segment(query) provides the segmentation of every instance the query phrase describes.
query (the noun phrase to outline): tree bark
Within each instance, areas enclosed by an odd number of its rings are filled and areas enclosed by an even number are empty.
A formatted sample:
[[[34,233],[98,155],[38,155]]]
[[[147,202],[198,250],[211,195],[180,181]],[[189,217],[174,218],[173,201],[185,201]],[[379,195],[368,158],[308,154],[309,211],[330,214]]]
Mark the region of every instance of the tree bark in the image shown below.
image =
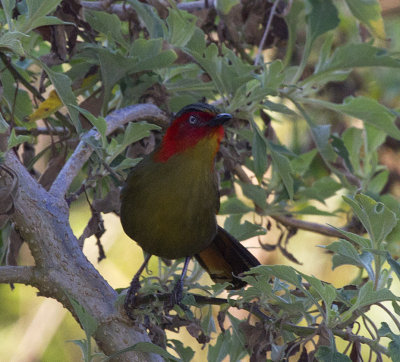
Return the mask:
[[[76,158],[76,152],[80,152],[80,165],[67,163],[54,184],[50,192],[46,191],[29,173],[12,150],[6,152],[5,165],[12,169],[18,177],[18,190],[14,202],[15,211],[12,217],[16,230],[28,245],[35,261],[35,267],[0,267],[0,282],[18,282],[36,287],[41,295],[58,300],[78,320],[69,298],[76,300],[99,324],[94,336],[99,347],[107,356],[140,342],[151,342],[144,327],[134,323],[129,319],[120,303],[117,303],[118,294],[105,280],[88,260],[81,250],[69,223],[69,209],[64,195],[73,179],[89,157],[92,151],[89,145],[82,154],[83,139],[71,158]],[[125,111],[120,111],[106,118],[109,124],[108,133],[130,121],[156,118],[162,122],[166,122],[166,116],[156,107],[150,104],[130,107]],[[159,355],[130,351],[115,357],[120,361],[158,361],[163,360]],[[92,130],[92,136],[97,137],[97,132]]]

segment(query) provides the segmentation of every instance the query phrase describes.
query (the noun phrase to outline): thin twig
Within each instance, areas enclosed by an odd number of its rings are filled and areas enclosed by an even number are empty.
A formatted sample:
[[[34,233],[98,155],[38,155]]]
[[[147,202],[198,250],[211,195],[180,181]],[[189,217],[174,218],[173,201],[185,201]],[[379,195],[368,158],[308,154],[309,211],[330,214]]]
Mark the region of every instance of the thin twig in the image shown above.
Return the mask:
[[[255,58],[254,65],[258,65],[260,61],[262,51],[268,35],[272,21],[276,11],[277,6],[280,0],[275,0],[275,1],[271,8],[270,7],[270,12],[266,26],[265,30],[259,45],[257,53]]]
[[[82,7],[89,10],[104,11],[117,15],[121,20],[128,20],[130,16],[136,12],[130,5],[122,4],[111,4],[107,1],[81,1]],[[205,1],[195,1],[176,4],[178,9],[183,10],[190,12],[198,11],[207,7]],[[214,1],[209,1],[208,8],[214,7]]]
[[[0,52],[0,58],[10,72],[14,78],[15,80],[19,80],[24,86],[27,89],[37,98],[41,101],[44,101],[45,99],[40,92],[27,81],[14,67],[11,62],[11,61],[4,53]]]
[[[70,131],[66,128],[62,127],[53,127],[55,128],[47,127],[40,127],[29,129],[22,127],[14,127],[14,130],[17,135],[31,135],[36,136],[41,135],[62,136],[68,136],[70,135]]]
[[[312,222],[308,222],[283,215],[279,214],[271,214],[270,217],[281,224],[287,227],[292,227],[324,235],[331,237],[335,237],[344,239],[348,240],[348,238],[344,235],[338,231],[328,226]],[[251,184],[252,182],[250,178],[238,163],[234,168],[234,172],[242,182]],[[256,204],[256,212],[261,213],[263,212]]]
[[[29,266],[0,266],[0,283],[19,283],[27,285],[32,285],[35,279],[35,267]]]
[[[68,190],[72,182],[88,159],[93,151],[93,147],[86,141],[91,138],[100,139],[100,133],[94,128],[93,128],[84,135],[75,150],[62,169],[53,183],[49,193],[62,199]],[[156,106],[152,104],[138,104],[115,111],[106,117],[107,127],[106,135],[108,135],[124,124],[133,121],[147,120],[159,125],[164,126],[169,123],[166,115]]]
[[[301,220],[282,215],[270,215],[270,217],[287,227],[292,227],[313,232],[316,233],[331,237],[335,237],[344,239],[349,240],[346,236],[331,227],[320,224]]]
[[[171,295],[170,293],[157,293],[153,294],[143,295],[138,294],[135,298],[135,306],[143,305],[147,305],[155,301],[168,302],[170,301]],[[197,294],[189,293],[187,294],[193,297],[196,303],[202,305],[220,305],[224,304],[229,303],[227,299],[223,298],[209,297]]]
[[[13,65],[10,58],[5,55],[4,53],[0,52],[0,58],[7,68],[12,75],[15,81],[20,82],[22,83],[25,88],[33,94],[35,98],[39,99],[42,103],[45,99],[40,92],[40,91],[30,84],[18,71]],[[66,124],[70,123],[67,119],[61,112],[57,111],[56,110],[55,115],[60,121],[61,121]]]
[[[388,349],[381,345],[375,340],[369,339],[363,336],[356,335],[348,331],[339,330],[337,329],[333,329],[332,331],[334,335],[339,337],[347,341],[353,342],[357,342],[368,345],[369,347],[377,353],[382,353],[386,355],[388,355]]]
[[[391,318],[396,325],[396,326],[400,332],[400,323],[399,321],[388,308],[381,303],[376,303],[376,305],[377,305],[383,309]]]

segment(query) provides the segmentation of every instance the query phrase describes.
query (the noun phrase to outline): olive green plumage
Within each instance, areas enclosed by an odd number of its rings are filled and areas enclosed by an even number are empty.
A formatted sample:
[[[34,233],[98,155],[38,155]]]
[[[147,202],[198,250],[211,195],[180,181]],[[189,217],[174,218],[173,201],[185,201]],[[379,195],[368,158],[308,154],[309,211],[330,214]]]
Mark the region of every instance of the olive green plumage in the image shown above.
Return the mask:
[[[216,214],[219,207],[218,184],[217,178],[214,168],[214,157],[219,143],[217,135],[211,133],[192,147],[171,157],[165,162],[158,162],[154,160],[158,150],[147,156],[131,173],[121,194],[121,221],[126,234],[136,241],[146,252],[169,259],[175,259],[194,255],[205,249],[212,241],[217,232]]]

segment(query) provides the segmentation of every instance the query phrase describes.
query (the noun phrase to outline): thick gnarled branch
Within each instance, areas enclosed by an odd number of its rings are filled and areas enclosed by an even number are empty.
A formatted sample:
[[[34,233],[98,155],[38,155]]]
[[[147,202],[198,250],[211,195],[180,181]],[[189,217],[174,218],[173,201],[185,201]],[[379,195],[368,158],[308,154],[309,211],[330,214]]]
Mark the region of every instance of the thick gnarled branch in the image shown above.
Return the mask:
[[[76,300],[98,323],[94,338],[103,352],[109,355],[139,342],[149,342],[150,340],[144,329],[139,325],[132,329],[132,323],[117,303],[118,294],[104,279],[83,254],[69,223],[69,208],[63,196],[71,183],[92,152],[83,139],[57,178],[52,194],[48,192],[30,175],[12,149],[5,154],[4,164],[16,174],[18,179],[18,187],[14,201],[14,212],[11,217],[17,231],[28,244],[35,261],[35,267],[0,267],[0,281],[5,283],[12,282],[32,285],[39,289],[40,295],[56,299],[66,307],[73,315],[77,316],[69,298]],[[110,115],[106,118],[108,125],[108,134],[129,121],[148,119],[162,124],[168,121],[166,116],[154,105],[144,104],[126,108]],[[131,351],[117,358],[122,361],[158,361],[162,359],[157,355]],[[98,138],[97,131],[90,130],[89,135]]]

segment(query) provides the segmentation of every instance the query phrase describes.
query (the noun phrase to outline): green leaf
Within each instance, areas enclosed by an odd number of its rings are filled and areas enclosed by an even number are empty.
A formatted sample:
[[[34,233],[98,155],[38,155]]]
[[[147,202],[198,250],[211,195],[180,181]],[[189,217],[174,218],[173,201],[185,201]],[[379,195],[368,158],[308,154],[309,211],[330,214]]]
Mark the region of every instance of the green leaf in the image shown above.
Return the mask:
[[[330,216],[335,216],[335,214],[334,213],[320,210],[314,206],[310,205],[309,205],[300,209],[293,212],[293,213],[303,215],[311,215]]]
[[[326,176],[319,179],[312,184],[312,186],[305,189],[299,192],[299,194],[308,199],[314,199],[319,201],[324,204],[325,204],[326,199],[336,194],[335,193],[342,188],[342,185],[334,180],[330,177]]]
[[[231,197],[222,203],[219,212],[220,215],[239,214],[244,214],[253,210],[254,209],[244,204],[242,201],[235,197]]]
[[[347,5],[354,16],[369,28],[372,34],[376,37],[382,39],[386,38],[383,19],[381,15],[381,8],[379,2],[376,0],[346,0]]]
[[[5,119],[4,119],[2,114],[0,112],[0,134],[2,134],[8,131],[9,127],[9,125]]]
[[[25,54],[20,39],[26,35],[20,32],[16,32],[10,31],[1,35],[0,40],[0,50],[7,50],[11,51],[20,56],[22,56]]]
[[[387,183],[389,175],[389,172],[386,170],[382,170],[384,171],[380,172],[371,179],[368,185],[368,191],[377,195],[381,192]]]
[[[383,301],[397,301],[398,299],[390,290],[386,289],[374,290],[373,283],[370,279],[367,283],[362,286],[359,292],[357,299],[354,304],[350,309],[343,313],[342,317],[344,322],[352,317],[354,312],[359,309],[364,308]]]
[[[111,94],[112,89],[116,83],[129,74],[166,67],[172,64],[176,58],[176,53],[172,50],[162,51],[162,39],[154,39],[150,40],[142,39],[137,39],[132,46],[132,52],[135,57],[124,57],[107,48],[92,46],[88,47],[89,50],[95,53],[99,61],[104,88],[104,107],[106,107]],[[104,113],[107,110],[103,109]]]
[[[398,303],[394,301],[392,301],[392,304],[391,302],[394,312],[398,315],[400,315],[400,307]]]
[[[11,131],[11,133],[8,139],[8,144],[7,149],[10,149],[16,146],[25,142],[30,142],[32,141],[32,137],[28,135],[20,135],[16,136],[14,127]]]
[[[90,25],[93,29],[97,31],[106,35],[110,39],[126,48],[129,46],[123,35],[121,30],[123,27],[121,22],[117,15],[108,13],[104,11],[92,11],[85,9],[85,19]]]
[[[226,219],[224,224],[224,228],[236,238],[240,241],[246,240],[252,237],[260,235],[266,235],[266,230],[262,226],[251,223],[247,220],[243,223],[241,223],[242,214],[234,214],[236,215],[231,215]]]
[[[318,279],[314,277],[303,274],[303,278],[309,282],[312,287],[317,292],[320,297],[325,303],[325,307],[327,311],[329,311],[333,302],[336,298],[337,295],[336,290],[332,285],[327,283],[323,283]]]
[[[230,346],[229,353],[230,361],[240,361],[247,353],[245,346],[246,342],[243,334],[241,326],[242,320],[235,317],[230,313],[227,313],[230,323],[232,327],[231,347]]]
[[[387,135],[387,133],[367,123],[364,124],[364,125],[367,137],[367,150],[369,153],[373,153],[385,142]]]
[[[334,347],[326,346],[320,346],[317,351],[315,355],[316,359],[320,362],[351,362],[350,358],[344,354],[338,352]]]
[[[126,149],[126,147],[142,139],[149,136],[151,131],[156,130],[160,130],[159,126],[145,122],[130,122],[127,127],[124,133],[123,138],[121,142],[117,144],[111,142],[107,150],[110,156],[106,158],[106,162],[109,164],[120,154]]]
[[[372,254],[368,252],[363,252],[361,255],[349,241],[343,239],[340,240],[332,243],[325,247],[326,249],[334,252],[335,253],[332,258],[332,270],[339,266],[348,264],[349,265],[354,265],[358,267],[365,268],[370,278],[370,279],[374,279],[374,274],[372,266],[373,259],[374,259]]]
[[[216,3],[216,7],[217,11],[223,14],[223,15],[227,15],[235,5],[239,4],[241,2],[238,0],[217,0]]]
[[[350,160],[349,153],[342,139],[339,137],[335,135],[331,135],[331,143],[334,150],[344,161],[347,167],[350,171],[351,172],[353,172],[353,168],[351,163]]]
[[[125,131],[124,136],[122,143],[122,145],[124,148],[129,145],[138,141],[143,138],[147,137],[150,135],[150,131],[156,130],[160,130],[162,129],[158,126],[150,123],[144,122],[130,122],[128,126]]]
[[[163,22],[158,15],[154,7],[147,4],[142,3],[137,0],[128,0],[128,1],[145,25],[149,33],[151,38],[164,38],[164,26]]]
[[[353,169],[359,173],[361,172],[360,161],[361,152],[360,151],[363,144],[363,133],[362,129],[351,127],[345,130],[342,135],[342,138],[344,145],[348,151],[349,155],[349,159]]]
[[[107,124],[106,120],[102,117],[96,117],[88,111],[87,110],[77,106],[72,106],[76,109],[97,129],[100,134],[102,138],[103,144],[104,146],[106,143],[106,138]]]
[[[192,38],[187,44],[184,51],[194,58],[198,65],[210,76],[215,87],[218,91],[220,95],[228,95],[233,94],[236,96],[235,103],[232,98],[232,104],[237,107],[236,103],[246,97],[247,93],[243,94],[243,89],[245,89],[250,85],[246,83],[254,80],[254,71],[255,67],[244,62],[232,51],[224,46],[222,48],[222,52],[223,56],[220,56],[220,51],[216,44],[212,43],[206,47],[204,41],[204,33],[195,32]],[[261,88],[259,81],[255,81],[263,98],[268,91]],[[257,92],[256,99],[260,99],[261,95]],[[203,39],[199,39],[202,33]],[[254,104],[254,107],[259,106]]]
[[[267,100],[264,100],[263,102],[263,106],[266,107],[267,110],[274,112],[276,112],[289,115],[295,115],[296,113],[282,103],[278,103]]]
[[[256,176],[258,180],[261,180],[266,171],[268,167],[267,149],[267,145],[264,137],[257,131],[253,132],[252,149],[252,153],[254,160],[254,171]]]
[[[51,70],[44,62],[38,61],[47,74],[57,93],[62,102],[67,108],[73,125],[79,134],[82,130],[81,124],[79,118],[79,111],[73,106],[77,106],[76,98],[73,92],[71,87],[72,83],[71,79],[67,75]]]
[[[309,35],[311,38],[311,43],[319,36],[330,30],[331,30],[337,27],[339,23],[338,13],[337,9],[331,0],[307,0],[308,5],[312,8],[308,10],[306,18],[309,30]]]
[[[314,149],[310,151],[303,154],[299,155],[290,161],[293,172],[298,174],[302,176],[307,172],[314,158],[317,153],[317,149]]]
[[[329,35],[325,37],[324,43],[322,45],[320,50],[318,59],[316,65],[315,63],[314,73],[318,73],[320,68],[327,62],[330,56],[333,42],[334,38],[333,34],[329,34]]]
[[[280,279],[290,283],[297,287],[302,289],[303,287],[301,281],[302,278],[294,268],[289,266],[283,265],[273,265],[269,266],[265,266],[257,267],[257,269],[260,268],[267,270],[269,270],[271,274]]]
[[[376,100],[361,96],[355,97],[350,96],[346,98],[342,104],[336,104],[328,102],[323,102],[327,109],[328,108],[362,120],[367,123],[385,132],[390,136],[398,140],[400,139],[400,131],[395,124],[396,115],[390,110],[376,101]]]
[[[174,339],[170,339],[167,341],[174,344],[174,349],[180,357],[180,361],[185,362],[189,362],[193,359],[195,352],[189,347],[185,347],[183,343],[181,341]]]
[[[386,322],[382,322],[381,327],[378,331],[378,335],[382,337],[386,337],[391,339],[391,341],[388,346],[388,351],[392,361],[399,361],[400,359],[400,335],[397,335],[392,332],[389,326]]]
[[[267,203],[266,201],[267,197],[267,193],[265,189],[257,185],[246,183],[240,183],[242,190],[244,195],[250,199],[258,206],[264,210],[267,208]]]
[[[196,27],[196,23],[197,17],[187,12],[180,11],[169,7],[169,14],[166,20],[168,27],[168,37],[167,39],[169,44],[179,47],[182,47],[186,45],[194,34]]]
[[[386,255],[386,259],[388,263],[399,279],[400,279],[400,264],[397,260],[393,259],[391,255],[388,252]]]
[[[13,15],[12,13],[16,3],[16,0],[1,0],[1,4],[4,11],[6,17],[9,30],[12,31],[13,29],[13,24],[12,19]]]
[[[368,232],[375,245],[380,244],[393,229],[397,223],[397,218],[395,213],[393,212],[382,203],[378,202],[367,196],[362,194],[357,194],[353,200],[345,196],[343,196],[344,201],[350,205],[354,212]]]
[[[304,2],[294,1],[296,2],[292,2],[291,9],[284,18],[287,25],[288,31],[288,37],[285,57],[284,62],[285,68],[289,64],[296,45],[296,40],[298,32],[297,29],[299,25],[303,16]]]
[[[325,72],[329,72],[351,68],[360,67],[377,67],[381,66],[386,67],[391,67],[400,68],[400,60],[389,55],[388,54],[386,49],[378,48],[366,43],[362,43],[360,44],[348,44],[336,48],[331,58],[323,65],[321,67],[318,74]]]
[[[231,338],[232,338],[230,333],[228,329],[224,332],[219,334],[216,342],[214,345],[210,345],[208,349],[207,360],[208,361],[218,362],[222,362],[227,355],[228,355],[231,344]]]
[[[65,22],[61,20],[56,17],[52,16],[47,16],[38,19],[34,22],[31,25],[32,30],[33,29],[44,26],[53,25],[61,25],[65,24],[70,25],[75,25],[74,23],[66,22]]]
[[[193,35],[189,42],[187,44],[185,50],[186,51],[188,50],[195,53],[196,54],[203,54],[206,48],[205,35],[203,31],[200,28],[196,27]]]
[[[157,69],[166,67],[170,65],[175,61],[177,57],[176,53],[172,50],[162,50],[163,44],[162,39],[156,39],[148,40],[142,39],[137,39],[133,44],[132,51],[134,55],[138,60],[134,62],[131,66],[130,72],[133,73],[149,70]]]
[[[138,164],[142,159],[143,158],[133,158],[135,159],[129,158],[125,158],[124,160],[117,165],[112,167],[113,170],[116,171],[121,171],[132,168]]]
[[[293,199],[294,189],[294,184],[292,176],[293,171],[290,163],[287,157],[280,153],[275,151],[273,146],[266,140],[271,155],[273,166],[281,178],[288,194],[290,199]]]
[[[159,346],[149,342],[139,342],[129,347],[119,351],[110,356],[109,356],[104,360],[106,361],[110,361],[122,354],[123,354],[129,351],[135,351],[147,353],[154,353],[161,356],[166,359],[169,360],[175,361],[179,361],[181,360],[177,358]]]
[[[328,225],[331,227],[341,233],[349,239],[358,245],[363,248],[372,248],[372,244],[371,240],[363,237],[359,235],[346,231],[331,225]]]
[[[82,360],[85,361],[90,361],[90,357],[88,351],[89,347],[88,345],[88,341],[84,339],[85,340],[69,340],[66,342],[71,342],[73,343],[80,348],[82,355]]]
[[[313,139],[316,143],[319,151],[324,159],[332,162],[336,159],[336,155],[332,146],[329,140],[331,136],[330,132],[331,126],[329,125],[321,125],[317,126],[312,124],[311,129],[313,135]]]
[[[0,78],[2,85],[3,95],[3,99],[7,105],[10,113],[13,111],[14,119],[18,122],[23,120],[27,116],[32,113],[32,100],[29,94],[24,90],[20,89],[19,88],[16,95],[16,89],[14,77],[12,75],[8,70],[4,69],[0,74]],[[30,126],[25,123],[24,126]],[[1,61],[0,64],[4,64]]]
[[[27,33],[33,29],[40,26],[54,24],[59,24],[64,22],[54,17],[46,17],[46,15],[54,11],[61,1],[62,0],[48,0],[44,1],[40,0],[26,0],[27,8],[27,14],[24,14],[18,17],[17,24],[17,30],[23,33]]]
[[[257,77],[261,82],[262,88],[268,88],[272,90],[277,91],[281,87],[283,82],[285,78],[285,74],[283,71],[283,63],[279,60],[274,60],[273,62],[264,65],[263,73]]]
[[[26,0],[26,2],[28,10],[28,16],[32,21],[36,18],[38,18],[46,15],[53,11],[58,6],[61,1],[62,0],[49,0],[45,1],[39,0]]]
[[[82,306],[73,298],[67,294],[69,300],[78,318],[80,323],[86,334],[88,340],[93,336],[98,326],[98,323],[95,318],[86,311],[83,306]]]

